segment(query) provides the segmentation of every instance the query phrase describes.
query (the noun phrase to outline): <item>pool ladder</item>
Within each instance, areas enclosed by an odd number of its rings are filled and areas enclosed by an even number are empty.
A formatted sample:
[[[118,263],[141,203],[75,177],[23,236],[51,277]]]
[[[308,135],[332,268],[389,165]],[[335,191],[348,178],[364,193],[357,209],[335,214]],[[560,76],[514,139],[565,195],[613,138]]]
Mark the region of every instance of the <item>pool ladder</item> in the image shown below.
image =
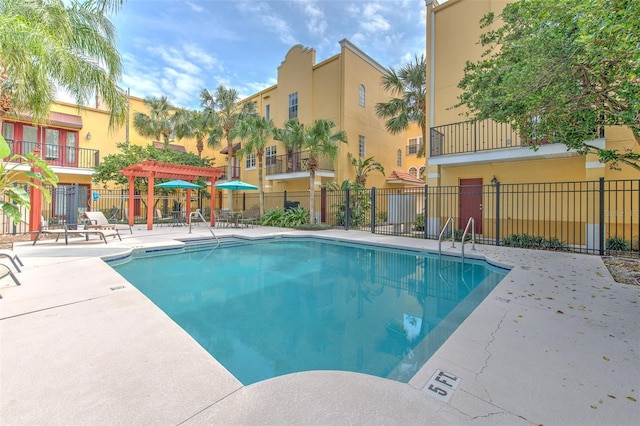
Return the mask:
[[[196,210],[190,213],[189,222],[189,234],[193,233],[192,232],[192,218],[197,217],[199,217],[205,225],[209,230],[215,239],[217,244],[215,248],[214,249],[219,247],[220,243],[219,239],[218,238],[215,234],[213,230],[209,225],[201,213],[199,209],[196,209]]]
[[[472,250],[475,250],[475,221],[473,217],[470,217],[467,223],[464,231],[462,237],[462,243],[461,250],[462,260],[463,266],[465,260],[464,249],[466,237],[471,227],[471,232]],[[439,253],[439,260],[441,260],[442,253],[442,249],[441,249],[443,237],[448,226],[451,225],[451,240],[452,244],[451,248],[455,248],[455,235],[454,222],[453,217],[449,216],[447,220],[439,235],[438,243]]]

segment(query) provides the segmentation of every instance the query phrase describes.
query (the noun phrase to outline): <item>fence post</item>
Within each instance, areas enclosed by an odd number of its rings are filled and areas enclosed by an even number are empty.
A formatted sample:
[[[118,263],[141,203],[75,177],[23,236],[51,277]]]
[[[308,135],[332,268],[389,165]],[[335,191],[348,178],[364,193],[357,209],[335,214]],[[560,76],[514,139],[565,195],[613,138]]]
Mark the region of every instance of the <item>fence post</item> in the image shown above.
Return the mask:
[[[605,240],[604,236],[605,228],[605,183],[604,177],[600,177],[599,180],[599,243],[599,253],[602,257],[605,253]]]
[[[495,245],[498,246],[500,245],[500,182],[496,182],[495,185],[496,190],[495,195],[496,199],[495,203],[496,213],[496,230]]]
[[[345,230],[349,230],[350,222],[350,191],[348,187],[345,191]]]
[[[428,185],[425,184],[424,189],[424,197],[423,218],[423,239],[427,239],[428,237],[427,215],[428,211]]]
[[[376,188],[372,187],[370,192],[371,206],[371,233],[375,234],[376,220],[375,215],[376,217],[375,211],[376,213]]]

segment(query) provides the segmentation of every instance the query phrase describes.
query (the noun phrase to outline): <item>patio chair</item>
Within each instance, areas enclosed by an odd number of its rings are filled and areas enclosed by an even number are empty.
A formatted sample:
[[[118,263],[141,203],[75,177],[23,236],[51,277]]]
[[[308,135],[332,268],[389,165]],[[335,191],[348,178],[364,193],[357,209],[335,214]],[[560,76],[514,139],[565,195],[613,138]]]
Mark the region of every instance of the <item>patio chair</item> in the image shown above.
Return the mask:
[[[20,286],[21,284],[9,267],[3,264],[0,264],[0,279],[5,278],[3,277],[9,276],[12,278],[16,285]]]
[[[0,258],[8,258],[13,265],[17,272],[21,272],[20,267],[19,269],[18,263],[20,266],[24,266],[17,254],[13,251],[8,249],[0,249]]]
[[[172,223],[173,221],[173,216],[163,216],[161,211],[158,207],[155,210],[155,222],[157,222],[160,226],[165,223]]]
[[[246,227],[256,227],[259,223],[259,210],[251,209],[253,210],[246,210],[242,212],[242,216],[240,217],[239,222]]]
[[[90,229],[106,229],[110,228],[118,230],[123,230],[128,229],[132,235],[132,227],[127,224],[110,223],[104,214],[100,211],[88,211],[84,212],[84,216],[90,221],[90,223],[87,228]]]
[[[231,226],[235,223],[235,219],[233,213],[229,210],[219,210],[215,212],[216,224],[217,227],[227,227]]]

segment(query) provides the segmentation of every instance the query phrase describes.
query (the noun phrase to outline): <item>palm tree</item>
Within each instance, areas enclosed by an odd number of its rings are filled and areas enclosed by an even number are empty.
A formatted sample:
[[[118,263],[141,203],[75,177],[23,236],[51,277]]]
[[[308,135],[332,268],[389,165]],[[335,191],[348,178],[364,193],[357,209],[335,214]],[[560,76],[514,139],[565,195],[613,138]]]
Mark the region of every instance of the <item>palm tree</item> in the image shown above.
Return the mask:
[[[228,174],[226,178],[230,179],[233,175],[233,160],[234,156],[233,143],[233,136],[230,131],[235,127],[237,121],[247,115],[255,112],[255,102],[240,103],[237,90],[220,85],[213,94],[206,89],[203,89],[200,94],[201,105],[206,113],[210,114],[215,113],[218,115],[220,131],[211,134],[208,144],[211,148],[218,146],[222,137],[226,140],[227,148]],[[228,199],[229,207],[232,207],[232,192],[229,190]]]
[[[264,154],[268,140],[273,136],[275,127],[272,120],[262,117],[257,114],[252,114],[236,123],[236,127],[232,131],[233,134],[246,142],[239,152],[240,158],[251,153],[255,153],[258,165],[259,199],[259,207],[261,217],[264,213],[264,203],[263,172]]]
[[[384,168],[381,164],[373,159],[373,157],[370,157],[364,160],[360,158],[356,158],[349,154],[349,157],[352,165],[354,166],[356,173],[355,183],[363,188],[366,186],[366,181],[369,174],[376,171],[382,173],[383,177],[385,175]]]
[[[134,113],[133,122],[134,127],[141,136],[152,137],[163,141],[165,148],[168,148],[170,139],[174,132],[177,120],[180,116],[177,109],[169,102],[167,96],[163,96],[159,98],[147,97],[144,102],[149,108],[149,115],[141,112]]]
[[[175,134],[178,139],[187,137],[196,139],[196,147],[199,157],[202,157],[202,153],[204,149],[204,143],[205,139],[210,140],[212,134],[218,134],[219,129],[217,125],[217,120],[218,116],[215,114],[210,114],[204,111],[184,110],[176,111],[175,120]]]
[[[116,84],[121,74],[121,60],[115,45],[115,29],[105,15],[106,11],[117,11],[123,0],[90,0],[84,3],[74,2],[68,5],[59,0],[1,0],[0,5],[0,130],[4,116],[26,112],[30,114],[35,122],[44,122],[48,115],[57,87],[65,90],[77,99],[78,104],[87,104],[95,95],[100,96],[109,108],[111,128],[125,122],[127,100]],[[58,178],[45,161],[30,153],[24,156],[14,155],[6,162],[0,160],[0,208],[17,224],[22,218],[20,206],[30,209],[30,200],[26,192],[16,183],[23,183],[41,190],[45,198],[49,200],[50,194],[44,185],[57,185]],[[36,166],[40,171],[25,179],[15,166],[8,167],[7,164]],[[0,133],[0,158],[10,157],[10,147]]]
[[[64,89],[77,99],[79,104],[87,104],[97,95],[107,104],[110,115],[110,128],[123,123],[126,118],[126,97],[116,84],[121,75],[121,59],[115,45],[115,28],[105,15],[108,10],[116,10],[123,0],[93,0],[68,4],[59,0],[1,0],[0,5],[0,106],[0,126],[3,115],[27,110],[37,123],[46,120],[57,87]]]
[[[338,151],[338,146],[337,142],[347,142],[347,137],[345,131],[340,131],[332,134],[332,129],[336,126],[334,122],[330,120],[320,119],[315,120],[312,126],[305,128],[303,124],[296,118],[286,121],[283,129],[276,129],[274,132],[274,139],[281,141],[286,146],[288,150],[304,150],[308,152],[307,168],[310,176],[310,213],[311,221],[315,224],[315,174],[319,166],[319,157],[322,156],[333,161],[337,157]]]
[[[407,130],[411,122],[417,122],[422,130],[422,144],[418,152],[419,158],[425,155],[426,137],[426,61],[424,55],[419,58],[415,56],[415,62],[406,65],[398,71],[391,67],[382,78],[382,86],[385,91],[390,91],[393,97],[388,102],[376,104],[376,112],[379,118],[386,119],[385,127],[391,134],[398,134]]]

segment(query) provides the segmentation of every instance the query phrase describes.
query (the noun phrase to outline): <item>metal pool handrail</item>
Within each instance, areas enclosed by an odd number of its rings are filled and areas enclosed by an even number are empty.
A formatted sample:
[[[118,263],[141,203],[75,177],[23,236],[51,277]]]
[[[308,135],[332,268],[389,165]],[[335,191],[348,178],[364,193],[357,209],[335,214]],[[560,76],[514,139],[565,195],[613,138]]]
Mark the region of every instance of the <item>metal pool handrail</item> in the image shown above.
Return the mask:
[[[462,236],[462,244],[461,248],[462,260],[463,266],[464,264],[464,248],[467,232],[468,234],[469,228],[471,225],[472,246],[472,250],[475,250],[475,221],[473,217],[470,217],[465,228],[464,232]]]
[[[446,222],[439,235],[439,241],[438,239],[439,249],[439,260],[441,260],[441,248],[442,238],[447,227],[448,227],[449,223],[451,223],[451,238],[452,244],[451,248],[455,248],[454,229],[453,217],[448,217],[447,221]]]
[[[204,218],[199,209],[196,210],[190,213],[189,222],[189,232],[191,235],[192,231],[192,220],[191,220],[194,216],[194,214],[197,218],[199,216],[202,221],[209,230],[215,239],[217,243],[216,247],[214,249],[218,247],[220,245],[220,241]]]

